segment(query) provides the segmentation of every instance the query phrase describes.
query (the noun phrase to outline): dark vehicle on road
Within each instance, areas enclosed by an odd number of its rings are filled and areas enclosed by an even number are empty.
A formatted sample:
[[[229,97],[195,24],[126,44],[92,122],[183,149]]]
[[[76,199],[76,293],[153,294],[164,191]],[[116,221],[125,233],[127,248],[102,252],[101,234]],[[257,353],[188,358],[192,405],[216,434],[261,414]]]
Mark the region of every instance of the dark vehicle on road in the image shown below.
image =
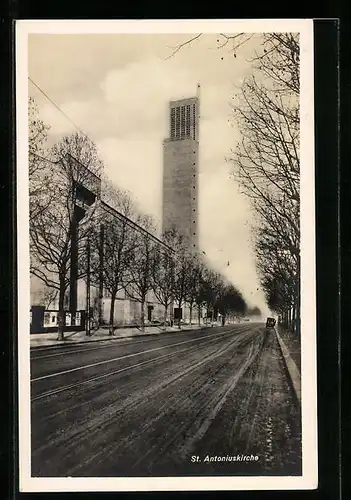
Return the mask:
[[[276,322],[277,321],[273,318],[269,317],[268,319],[267,317],[266,324],[266,328],[273,328],[275,326]]]

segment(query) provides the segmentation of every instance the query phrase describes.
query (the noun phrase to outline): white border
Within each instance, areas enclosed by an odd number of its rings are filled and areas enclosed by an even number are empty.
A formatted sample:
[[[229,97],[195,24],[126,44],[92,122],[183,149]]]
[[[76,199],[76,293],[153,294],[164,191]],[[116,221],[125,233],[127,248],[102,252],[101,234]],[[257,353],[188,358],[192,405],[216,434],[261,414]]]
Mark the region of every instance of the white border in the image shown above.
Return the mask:
[[[255,490],[316,489],[318,484],[317,461],[316,320],[315,258],[314,124],[313,65],[313,21],[309,19],[291,20],[191,20],[175,21],[171,20],[77,21],[70,20],[54,21],[47,20],[33,21],[22,20],[16,21],[17,165],[18,309],[19,430],[19,486],[21,492],[116,491]],[[80,34],[107,33],[203,33],[270,32],[300,32],[301,62],[300,108],[301,124],[301,303],[302,358],[301,363],[302,387],[302,423],[303,469],[301,477],[221,477],[111,478],[30,478],[30,373],[29,354],[30,350],[28,329],[30,304],[29,251],[28,154],[28,57],[27,40],[30,33]]]

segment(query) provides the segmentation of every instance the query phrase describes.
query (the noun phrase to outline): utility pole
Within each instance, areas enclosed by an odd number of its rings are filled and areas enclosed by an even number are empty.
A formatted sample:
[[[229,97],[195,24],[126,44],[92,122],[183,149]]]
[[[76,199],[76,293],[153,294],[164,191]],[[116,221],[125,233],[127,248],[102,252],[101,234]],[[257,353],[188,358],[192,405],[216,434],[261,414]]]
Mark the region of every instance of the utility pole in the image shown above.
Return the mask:
[[[98,305],[99,323],[99,327],[102,325],[103,321],[103,303],[102,305],[103,299],[103,277],[104,255],[104,227],[102,223],[100,227],[99,246],[99,301]]]
[[[90,318],[90,244],[89,237],[88,237],[86,250],[87,254],[87,273],[86,286],[87,284],[86,293],[86,336],[90,336],[91,331]]]

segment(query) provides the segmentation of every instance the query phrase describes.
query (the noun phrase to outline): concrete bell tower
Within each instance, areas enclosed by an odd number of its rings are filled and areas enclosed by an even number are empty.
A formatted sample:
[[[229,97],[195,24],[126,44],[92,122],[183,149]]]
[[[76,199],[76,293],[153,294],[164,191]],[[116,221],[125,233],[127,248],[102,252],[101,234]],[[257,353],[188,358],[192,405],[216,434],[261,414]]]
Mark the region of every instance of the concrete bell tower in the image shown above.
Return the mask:
[[[175,228],[183,235],[188,243],[189,249],[197,252],[199,243],[198,234],[198,190],[199,128],[200,85],[197,85],[197,96],[169,102],[169,137],[164,140],[163,145],[163,230]]]

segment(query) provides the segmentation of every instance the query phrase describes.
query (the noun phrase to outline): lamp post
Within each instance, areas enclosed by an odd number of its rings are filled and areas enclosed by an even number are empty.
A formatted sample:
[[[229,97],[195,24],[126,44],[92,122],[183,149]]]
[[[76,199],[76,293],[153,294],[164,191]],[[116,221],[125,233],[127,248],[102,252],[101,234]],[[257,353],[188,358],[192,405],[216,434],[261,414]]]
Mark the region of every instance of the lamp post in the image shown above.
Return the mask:
[[[88,237],[86,249],[87,255],[87,267],[86,288],[86,336],[90,336],[91,331],[90,318],[90,244],[89,237]]]
[[[103,281],[104,277],[103,273],[104,259],[104,228],[103,224],[100,225],[99,248],[99,290],[98,313],[98,326],[100,327],[103,322]]]
[[[86,318],[85,325],[86,335],[89,336],[91,335],[91,328],[90,305],[90,299],[91,269],[91,253],[90,242],[91,230],[93,221],[92,220],[93,216],[97,209],[99,205],[99,199],[97,198],[92,205],[88,206],[85,211],[85,215],[81,221],[81,225],[83,223],[89,224],[86,230],[86,258],[87,256],[86,265],[86,307],[85,305],[86,313]]]

